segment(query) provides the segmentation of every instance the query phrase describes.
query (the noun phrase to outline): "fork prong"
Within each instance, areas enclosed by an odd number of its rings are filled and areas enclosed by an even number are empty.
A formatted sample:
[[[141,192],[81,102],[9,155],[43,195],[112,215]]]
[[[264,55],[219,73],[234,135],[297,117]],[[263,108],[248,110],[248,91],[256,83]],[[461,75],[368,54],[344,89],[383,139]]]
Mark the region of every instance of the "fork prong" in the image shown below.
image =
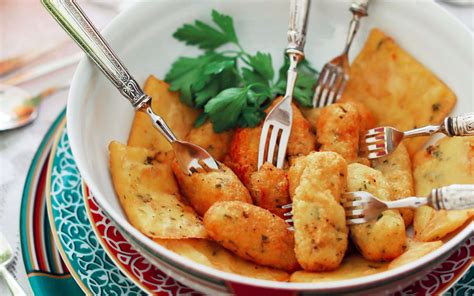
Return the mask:
[[[347,209],[352,208],[362,207],[366,205],[369,202],[365,200],[355,200],[357,201],[353,201],[343,202],[343,207]]]
[[[381,150],[385,150],[387,149],[386,144],[385,142],[381,143],[373,144],[367,146],[367,151],[370,152],[376,152]]]
[[[320,97],[322,89],[324,82],[328,73],[329,68],[328,65],[325,65],[321,71],[318,80],[316,84],[315,92],[313,96],[313,107],[317,107],[319,108],[321,104],[320,101]]]
[[[284,220],[285,222],[289,223],[293,223],[293,219],[291,218]]]
[[[296,229],[292,226],[291,226],[287,228],[289,231],[293,231]]]
[[[287,204],[280,207],[283,209],[291,209],[292,208],[292,204]]]
[[[371,159],[376,159],[387,155],[388,153],[388,151],[386,150],[379,150],[381,151],[372,152],[368,154],[368,159],[373,160]]]
[[[346,222],[347,225],[353,225],[366,223],[369,221],[365,218],[356,218],[352,219],[347,219]]]
[[[258,157],[258,170],[263,164],[264,160],[267,141],[270,124],[269,122],[265,121],[262,130],[260,137]]]
[[[328,105],[328,100],[327,102],[329,90],[333,86],[336,75],[335,71],[333,67],[329,67],[328,72],[329,72],[322,86],[322,89],[320,97],[320,102],[319,106],[320,108],[324,107]]]
[[[364,209],[358,209],[354,210],[346,210],[345,213],[346,217],[350,217],[363,215],[364,211]]]
[[[285,213],[282,215],[286,217],[291,217],[292,216],[292,212],[290,211]]]
[[[380,142],[385,142],[385,134],[379,134],[371,137],[367,137],[365,140],[365,143],[368,144],[370,144]]]
[[[272,126],[272,130],[268,146],[267,156],[266,161],[272,164],[274,163],[274,156],[276,145],[276,143],[280,130],[277,126],[273,125]]]
[[[333,104],[336,100],[339,93],[339,89],[345,78],[344,77],[344,73],[341,69],[337,68],[335,72],[334,82],[333,83],[329,90],[327,101],[327,105]]]
[[[343,75],[343,80],[339,89],[336,97],[335,100],[336,101],[341,97],[346,87],[347,83],[347,79],[345,75]]]
[[[366,132],[365,137],[369,137],[380,134],[385,132],[385,128],[383,127],[377,127],[372,129],[371,129]]]
[[[287,148],[291,131],[291,125],[290,127],[286,127],[282,129],[282,132],[280,136],[279,146],[278,150],[277,161],[276,167],[282,169],[284,164],[286,153]]]

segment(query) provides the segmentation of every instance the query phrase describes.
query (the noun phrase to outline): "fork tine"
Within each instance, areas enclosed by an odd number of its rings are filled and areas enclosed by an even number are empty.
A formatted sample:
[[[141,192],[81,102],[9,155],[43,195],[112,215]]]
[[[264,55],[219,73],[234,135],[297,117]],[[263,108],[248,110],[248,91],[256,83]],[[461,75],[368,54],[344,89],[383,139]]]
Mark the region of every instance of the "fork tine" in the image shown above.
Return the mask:
[[[383,127],[378,127],[371,129],[367,130],[366,135],[365,133],[365,137],[368,137],[380,134],[380,133],[384,133],[385,132],[385,128]]]
[[[288,223],[293,223],[293,219],[291,218],[287,219],[284,221]]]
[[[342,95],[346,87],[347,83],[347,79],[345,75],[341,75],[343,76],[343,79],[340,87],[337,93],[337,95],[335,99],[336,102]]]
[[[269,128],[270,126],[269,122],[265,121],[262,130],[260,137],[259,147],[258,160],[258,170],[263,165],[263,161],[265,156],[265,151],[268,135]]]
[[[313,107],[317,107],[319,108],[321,103],[320,102],[320,95],[322,90],[322,86],[328,73],[328,67],[326,64],[321,71],[317,82],[315,92],[313,96]]]
[[[334,82],[333,82],[335,79],[335,74],[336,76],[334,69],[331,67],[329,67],[327,76],[322,87],[322,91],[320,97],[320,108],[324,107],[328,105],[328,102],[327,102],[329,90],[332,86]]]
[[[369,221],[365,218],[357,218],[353,219],[347,219],[346,222],[347,225],[353,225],[366,223]]]
[[[333,104],[336,100],[339,93],[339,88],[340,88],[342,83],[343,83],[344,78],[344,74],[343,70],[341,73],[341,69],[337,68],[335,72],[334,82],[330,88],[329,95],[328,93],[327,105]]]
[[[287,204],[280,207],[283,209],[291,209],[292,208],[292,204]]]
[[[365,140],[365,143],[369,144],[376,143],[381,141],[385,141],[385,134],[379,134],[371,137],[367,137]]]
[[[274,162],[274,156],[276,145],[276,143],[280,130],[277,126],[273,125],[271,134],[268,146],[267,157],[267,162],[271,163],[272,165]]]
[[[364,211],[364,209],[359,209],[355,210],[346,210],[345,213],[346,217],[358,216],[363,215]]]
[[[282,129],[282,132],[280,138],[278,154],[277,159],[277,163],[276,167],[281,169],[283,167],[285,159],[287,147],[288,144],[291,131],[291,125],[290,127],[286,127]]]
[[[376,159],[387,155],[388,153],[388,151],[386,150],[379,150],[381,151],[372,152],[368,154],[368,159],[373,160],[371,159]]]
[[[283,216],[288,217],[292,216],[292,212],[290,211],[285,213],[284,212]]]

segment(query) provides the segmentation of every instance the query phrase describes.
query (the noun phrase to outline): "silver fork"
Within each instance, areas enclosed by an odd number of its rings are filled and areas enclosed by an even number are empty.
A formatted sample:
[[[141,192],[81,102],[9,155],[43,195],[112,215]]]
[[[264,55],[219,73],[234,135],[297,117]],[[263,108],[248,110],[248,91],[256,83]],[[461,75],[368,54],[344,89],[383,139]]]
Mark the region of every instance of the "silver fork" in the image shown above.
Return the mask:
[[[343,193],[341,200],[342,204],[345,209],[346,219],[347,225],[366,223],[372,220],[377,219],[382,212],[388,209],[409,208],[417,208],[423,205],[428,205],[437,210],[459,210],[463,209],[474,208],[474,184],[469,185],[451,185],[435,189],[426,197],[410,197],[392,201],[384,201],[367,192],[362,191]]]
[[[260,137],[258,159],[258,170],[262,166],[265,161],[274,164],[274,154],[277,147],[278,152],[276,163],[276,168],[282,168],[283,166],[292,124],[292,109],[291,105],[297,74],[296,68],[299,62],[304,59],[304,46],[306,37],[307,21],[310,4],[310,0],[290,0],[290,17],[288,35],[288,44],[286,52],[290,60],[290,64],[288,72],[286,92],[284,98],[275,106],[270,111],[265,119]],[[272,131],[270,138],[267,137],[270,130]],[[276,143],[279,138],[279,144]]]
[[[346,41],[345,47],[342,54],[336,57],[326,64],[321,71],[317,82],[313,99],[313,108],[321,108],[334,103],[342,94],[345,88],[349,75],[349,63],[348,54],[355,36],[359,28],[361,18],[367,16],[369,0],[353,0],[350,9],[353,15],[353,17],[350,23],[349,30]]]
[[[387,155],[394,151],[403,139],[420,136],[428,136],[440,132],[450,137],[457,136],[470,136],[474,135],[474,112],[461,115],[453,117],[446,117],[441,125],[432,125],[411,130],[403,132],[391,127],[378,127],[367,131],[365,135],[365,140],[363,140],[363,144],[368,152],[368,159],[376,159]]]
[[[200,171],[210,171],[219,169],[219,165],[206,150],[194,144],[185,141],[179,140],[161,117],[154,113],[151,107],[151,97],[145,94],[136,81],[116,55],[99,32],[74,0],[42,0],[43,5],[70,36],[92,60],[121,93],[125,97],[129,100],[133,107],[138,111],[144,112],[149,115],[154,125],[172,145],[178,162],[181,168],[185,173],[190,174]]]

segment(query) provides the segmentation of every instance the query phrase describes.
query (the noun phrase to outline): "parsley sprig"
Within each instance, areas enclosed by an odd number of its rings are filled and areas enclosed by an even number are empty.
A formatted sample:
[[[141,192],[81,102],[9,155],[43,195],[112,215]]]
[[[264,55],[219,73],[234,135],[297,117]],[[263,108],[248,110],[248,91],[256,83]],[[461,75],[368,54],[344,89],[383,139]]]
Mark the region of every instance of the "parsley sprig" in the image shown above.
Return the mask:
[[[285,93],[287,72],[289,62],[288,57],[280,69],[276,81],[271,54],[260,52],[252,55],[245,51],[239,42],[234,26],[232,18],[213,9],[212,14],[213,26],[197,19],[193,24],[186,24],[179,28],[172,36],[188,45],[196,46],[204,51],[201,55],[194,57],[179,57],[172,65],[165,78],[170,85],[170,91],[180,91],[182,102],[194,108],[200,108],[204,110],[195,122],[195,126],[199,126],[209,119],[213,124],[214,130],[219,133],[236,127],[254,127],[266,116],[264,111],[275,97]],[[312,68],[308,62],[304,61],[300,65],[298,70],[299,74],[294,93],[294,98],[301,106],[310,107],[314,84],[317,78],[317,71]],[[220,46],[232,44],[236,49],[228,50],[218,50]]]

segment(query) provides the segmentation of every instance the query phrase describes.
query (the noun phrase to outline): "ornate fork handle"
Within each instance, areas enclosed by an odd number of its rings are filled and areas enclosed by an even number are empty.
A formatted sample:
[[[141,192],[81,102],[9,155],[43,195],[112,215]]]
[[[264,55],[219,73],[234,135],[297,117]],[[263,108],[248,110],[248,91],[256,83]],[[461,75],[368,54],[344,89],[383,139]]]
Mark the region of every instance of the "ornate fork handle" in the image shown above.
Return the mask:
[[[350,11],[354,14],[350,24],[345,46],[343,53],[348,54],[349,51],[355,36],[360,26],[360,19],[363,17],[368,16],[368,8],[369,0],[353,0],[351,4]]]
[[[304,57],[304,47],[306,40],[307,24],[308,16],[310,5],[310,0],[290,0],[290,16],[288,34],[288,45],[286,50],[287,54],[294,53]]]
[[[447,210],[457,210],[470,208],[474,208],[474,184],[470,185],[451,185],[436,189],[433,189],[428,199],[430,200],[430,205],[434,208],[438,210],[442,209]]]
[[[367,16],[368,14],[368,10],[369,0],[353,0],[351,4],[350,11],[360,16]]]
[[[151,98],[145,94],[136,81],[117,57],[107,43],[74,0],[41,0],[43,4],[46,8],[64,29],[78,44],[108,78],[130,102],[134,108],[138,110],[146,104]]]
[[[442,125],[432,125],[424,127],[411,130],[404,132],[404,137],[426,136],[431,135],[435,133],[441,132],[451,137],[456,136],[469,136],[474,135],[474,112],[465,114],[453,117],[446,117]]]

